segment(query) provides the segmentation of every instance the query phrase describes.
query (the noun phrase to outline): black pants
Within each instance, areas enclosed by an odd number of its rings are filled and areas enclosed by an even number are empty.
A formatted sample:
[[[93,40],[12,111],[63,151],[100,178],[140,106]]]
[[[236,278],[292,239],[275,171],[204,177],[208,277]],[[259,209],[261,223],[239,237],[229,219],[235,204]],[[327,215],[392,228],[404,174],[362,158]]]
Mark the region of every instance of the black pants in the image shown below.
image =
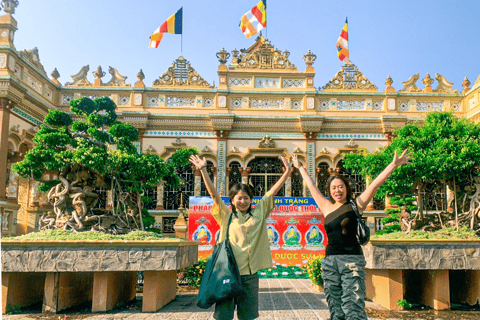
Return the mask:
[[[243,291],[241,295],[234,299],[225,300],[216,304],[215,307],[214,318],[218,320],[230,320],[234,318],[235,305],[237,308],[237,317],[241,320],[252,320],[259,317],[259,305],[258,301],[259,287],[259,278],[258,273],[250,275],[241,276]]]

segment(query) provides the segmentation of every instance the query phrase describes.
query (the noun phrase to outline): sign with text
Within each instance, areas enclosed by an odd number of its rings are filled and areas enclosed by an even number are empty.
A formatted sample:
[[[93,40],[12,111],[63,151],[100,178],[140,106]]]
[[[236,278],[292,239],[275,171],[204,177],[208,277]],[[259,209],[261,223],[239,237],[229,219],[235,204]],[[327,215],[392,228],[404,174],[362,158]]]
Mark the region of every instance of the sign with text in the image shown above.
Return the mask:
[[[290,266],[300,266],[305,264],[307,259],[312,256],[325,255],[325,249],[327,245],[326,233],[324,227],[324,219],[312,198],[288,197],[276,197],[274,209],[266,221],[268,237],[270,242],[273,264],[278,264]],[[189,212],[189,240],[202,241],[198,254],[199,258],[208,257],[211,253],[219,232],[219,226],[211,214],[213,200],[209,197],[190,197]],[[253,197],[253,205],[259,201],[262,197]],[[229,197],[222,197],[223,201],[229,206]]]

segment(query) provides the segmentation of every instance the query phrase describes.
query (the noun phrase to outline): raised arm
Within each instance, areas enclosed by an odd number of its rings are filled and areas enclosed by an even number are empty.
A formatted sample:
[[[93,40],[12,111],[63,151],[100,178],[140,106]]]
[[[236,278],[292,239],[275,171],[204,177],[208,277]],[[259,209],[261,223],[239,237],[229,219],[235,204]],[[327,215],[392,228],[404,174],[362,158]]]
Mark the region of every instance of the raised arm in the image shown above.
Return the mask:
[[[207,190],[214,201],[217,205],[222,201],[213,183],[210,178],[206,169],[206,167],[207,163],[205,158],[201,159],[199,156],[195,155],[191,155],[189,159],[189,160],[196,168],[200,170],[201,174]]]
[[[292,168],[290,164],[288,162],[285,157],[282,156],[281,159],[286,169],[285,171],[279,180],[273,185],[269,191],[274,196],[277,194],[280,189],[284,184],[286,180],[286,179],[292,170]]]
[[[412,153],[407,153],[407,149],[405,149],[399,158],[397,155],[397,151],[395,151],[393,160],[374,180],[358,198],[356,199],[359,211],[363,212],[366,208],[369,202],[371,201],[379,187],[383,184],[395,169],[400,166],[409,163],[408,161],[411,159]]]
[[[305,182],[312,196],[322,212],[325,212],[325,209],[329,202],[321,193],[310,176],[308,174],[306,170],[302,165],[295,154],[294,156],[293,154],[292,159],[293,166],[299,170],[304,182]]]

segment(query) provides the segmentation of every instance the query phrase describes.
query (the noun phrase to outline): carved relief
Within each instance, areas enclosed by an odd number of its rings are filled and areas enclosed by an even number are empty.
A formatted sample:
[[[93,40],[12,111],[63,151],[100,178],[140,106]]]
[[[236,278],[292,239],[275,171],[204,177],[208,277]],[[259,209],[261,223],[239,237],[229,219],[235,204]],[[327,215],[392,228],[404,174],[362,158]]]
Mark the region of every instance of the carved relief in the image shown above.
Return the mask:
[[[348,143],[348,144],[344,146],[347,148],[358,148],[358,143],[357,145],[354,141],[354,139],[351,139]]]
[[[191,86],[210,87],[210,85],[191,67],[190,62],[181,56],[177,60],[173,62],[172,66],[158,79],[153,82],[153,86]]]
[[[40,61],[38,49],[37,47],[32,48],[34,49],[20,51],[19,54],[32,64],[42,73],[46,76],[47,75],[45,70],[43,66]]]
[[[378,90],[377,86],[371,83],[358,69],[353,63],[349,62],[342,66],[341,70],[323,87],[323,90],[331,89],[346,90],[361,90],[376,91]]]
[[[172,143],[173,146],[186,146],[186,143],[184,142],[178,137],[179,138],[175,138],[177,139],[173,142]]]
[[[247,49],[240,50],[240,55],[236,56],[231,65],[237,68],[250,69],[278,69],[297,70],[296,66],[288,60],[290,54],[287,50],[283,51],[274,48],[270,41],[262,36],[259,36],[253,45]]]
[[[323,147],[319,152],[319,154],[330,154],[330,153],[326,147]]]
[[[259,148],[275,148],[275,143],[267,134],[266,136],[262,138],[258,145]]]

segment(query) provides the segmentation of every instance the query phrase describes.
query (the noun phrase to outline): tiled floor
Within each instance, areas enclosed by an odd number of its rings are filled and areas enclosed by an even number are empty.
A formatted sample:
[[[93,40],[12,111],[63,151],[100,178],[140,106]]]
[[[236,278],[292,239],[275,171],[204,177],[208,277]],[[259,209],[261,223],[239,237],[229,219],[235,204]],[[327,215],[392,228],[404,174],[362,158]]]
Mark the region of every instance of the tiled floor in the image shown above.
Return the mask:
[[[329,319],[329,313],[325,299],[324,294],[320,293],[310,286],[311,281],[308,279],[260,279],[260,319],[265,320],[323,320]],[[206,310],[201,309],[196,306],[196,293],[179,293],[174,301],[155,313],[141,313],[137,311],[123,311],[118,313],[100,314],[92,314],[84,315],[81,319],[98,320],[140,320],[144,319],[179,320],[208,320],[213,319],[213,308]],[[31,319],[30,315],[4,315],[2,319]],[[367,307],[374,308],[383,308],[373,303],[367,301]],[[50,318],[55,320],[59,316]]]

